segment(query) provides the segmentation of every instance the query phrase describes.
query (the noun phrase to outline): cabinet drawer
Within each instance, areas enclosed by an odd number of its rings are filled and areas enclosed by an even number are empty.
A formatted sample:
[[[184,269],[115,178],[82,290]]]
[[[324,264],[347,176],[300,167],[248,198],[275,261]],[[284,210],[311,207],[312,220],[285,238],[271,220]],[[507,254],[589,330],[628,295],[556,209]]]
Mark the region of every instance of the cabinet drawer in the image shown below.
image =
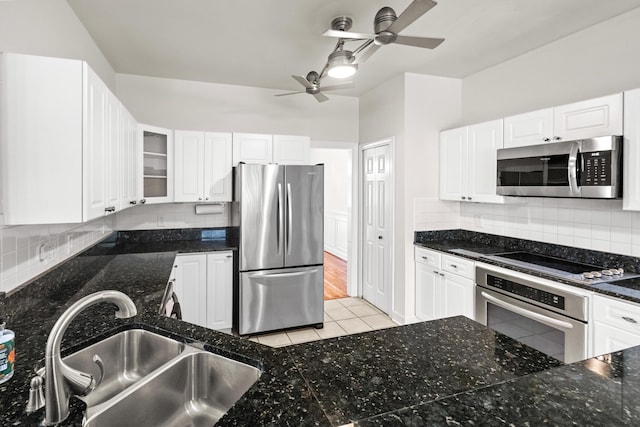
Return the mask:
[[[593,300],[593,314],[594,320],[625,331],[640,335],[640,305],[630,303],[619,300],[594,295]]]
[[[440,262],[441,256],[439,252],[433,251],[418,247],[415,247],[415,262],[422,264],[428,265],[435,268],[440,268]]]
[[[446,255],[443,255],[441,269],[448,272],[464,277],[475,280],[475,263],[472,261],[458,257]]]

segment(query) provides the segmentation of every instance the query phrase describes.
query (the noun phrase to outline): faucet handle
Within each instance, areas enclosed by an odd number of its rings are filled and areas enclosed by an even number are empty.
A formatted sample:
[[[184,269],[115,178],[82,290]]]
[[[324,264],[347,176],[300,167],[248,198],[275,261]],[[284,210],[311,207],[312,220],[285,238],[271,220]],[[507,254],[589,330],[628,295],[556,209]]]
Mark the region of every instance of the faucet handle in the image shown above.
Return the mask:
[[[45,406],[45,400],[43,390],[43,379],[41,375],[37,375],[32,378],[30,383],[29,400],[26,409],[26,413],[32,413]]]
[[[62,362],[61,367],[62,373],[70,388],[73,394],[80,396],[85,396],[95,388],[96,384],[93,376],[70,367]]]

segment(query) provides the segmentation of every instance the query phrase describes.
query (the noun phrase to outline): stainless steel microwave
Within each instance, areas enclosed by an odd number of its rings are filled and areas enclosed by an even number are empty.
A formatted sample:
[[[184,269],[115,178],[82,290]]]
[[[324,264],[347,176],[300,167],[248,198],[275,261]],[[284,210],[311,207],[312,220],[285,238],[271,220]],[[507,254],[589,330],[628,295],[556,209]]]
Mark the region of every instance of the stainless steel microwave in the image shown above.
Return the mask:
[[[620,198],[622,193],[622,136],[605,136],[595,138],[503,149],[497,150],[497,195],[517,196],[584,198]]]

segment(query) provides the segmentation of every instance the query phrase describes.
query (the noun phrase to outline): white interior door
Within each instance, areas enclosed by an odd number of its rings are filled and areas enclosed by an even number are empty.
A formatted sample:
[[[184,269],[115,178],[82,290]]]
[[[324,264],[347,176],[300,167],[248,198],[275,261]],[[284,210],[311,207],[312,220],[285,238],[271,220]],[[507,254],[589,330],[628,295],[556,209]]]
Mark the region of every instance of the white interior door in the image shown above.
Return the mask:
[[[391,238],[392,234],[391,213],[391,172],[390,145],[383,145],[363,150],[363,173],[364,177],[363,206],[364,239],[363,256],[363,297],[384,312],[388,314],[391,304]]]

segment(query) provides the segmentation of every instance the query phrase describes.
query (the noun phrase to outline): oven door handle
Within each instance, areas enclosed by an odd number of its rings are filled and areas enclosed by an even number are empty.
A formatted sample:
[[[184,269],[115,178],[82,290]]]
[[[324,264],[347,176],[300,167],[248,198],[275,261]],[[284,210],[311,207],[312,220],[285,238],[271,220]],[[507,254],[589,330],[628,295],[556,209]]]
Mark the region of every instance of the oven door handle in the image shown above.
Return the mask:
[[[483,291],[482,290],[481,296],[496,305],[516,313],[536,320],[549,326],[564,329],[573,329],[573,325],[571,323],[549,317],[517,306],[501,300]]]

